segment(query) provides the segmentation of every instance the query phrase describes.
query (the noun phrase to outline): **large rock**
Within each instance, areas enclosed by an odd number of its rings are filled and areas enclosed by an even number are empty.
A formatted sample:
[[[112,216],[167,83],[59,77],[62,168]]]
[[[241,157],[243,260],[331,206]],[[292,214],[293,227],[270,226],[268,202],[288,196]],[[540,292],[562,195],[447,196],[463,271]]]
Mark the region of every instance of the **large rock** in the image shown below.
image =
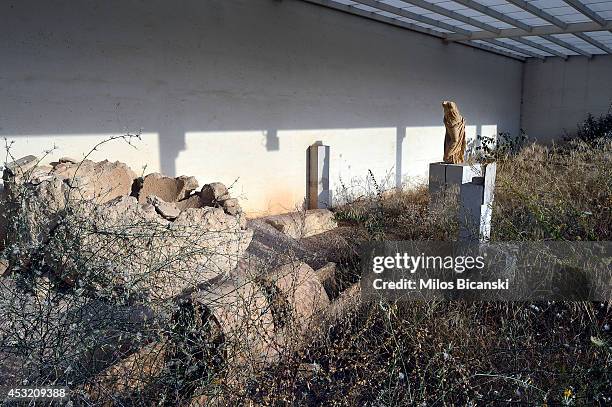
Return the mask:
[[[281,329],[294,328],[302,332],[310,328],[320,314],[330,303],[329,298],[322,283],[313,269],[304,262],[291,262],[276,269],[263,277],[263,283],[270,295],[272,311],[276,316],[276,326]]]
[[[124,196],[106,204],[87,209],[64,221],[62,226],[71,239],[80,242],[79,252],[72,255],[72,259],[65,257],[58,263],[65,266],[61,274],[62,280],[69,284],[75,284],[80,280],[97,287],[98,293],[112,295],[113,290],[120,288],[144,296],[152,301],[163,301],[176,296],[184,290],[195,287],[210,280],[227,275],[235,267],[252,239],[252,231],[242,229],[238,218],[226,214],[219,208],[193,208],[182,211],[172,223],[137,202],[136,198]],[[87,271],[77,265],[83,258],[87,259]]]
[[[181,211],[191,208],[200,208],[204,206],[205,206],[202,202],[199,196],[199,194],[195,194],[175,203],[176,207]]]
[[[48,166],[39,165],[39,160],[33,156],[28,156],[6,165],[3,176],[5,190],[3,194],[3,218],[0,232],[5,231],[0,237],[0,241],[5,240],[9,243],[18,239],[30,240],[34,243],[44,243],[48,238],[48,234],[58,220],[59,212],[66,208],[68,201],[88,201],[99,204],[108,202],[120,196],[129,194],[135,175],[132,170],[123,163],[106,161],[96,162],[86,160],[79,163],[63,162]]]
[[[230,198],[230,196],[227,187],[222,183],[218,182],[214,182],[203,186],[200,192],[200,198],[204,205],[211,206],[220,205],[226,200]]]
[[[117,161],[113,162],[106,160],[99,162],[95,162],[87,160],[78,163],[66,161],[61,162],[54,166],[49,175],[60,177],[68,187],[67,192],[70,199],[80,199],[93,200],[97,203],[103,203],[108,202],[120,196],[129,195],[136,175],[126,164]]]
[[[141,392],[148,386],[155,382],[156,378],[162,373],[166,362],[166,343],[162,342],[152,342],[96,375],[87,383],[83,386],[83,390],[87,393],[89,400],[110,406],[114,405],[112,399],[128,398],[134,392]]]
[[[281,232],[295,239],[300,239],[329,231],[337,227],[333,213],[326,209],[316,209],[300,212],[294,212],[280,215],[276,215],[263,218],[264,221],[268,223]]]
[[[252,281],[231,277],[220,283],[192,294],[191,301],[203,318],[216,327],[213,331],[222,332],[223,344],[223,354],[234,367],[260,366],[277,360],[278,354],[275,344],[275,328],[273,312],[267,296],[262,287]],[[200,346],[206,347],[208,338]]]
[[[149,196],[154,195],[166,202],[175,202],[180,201],[188,197],[192,192],[198,188],[198,182],[194,177],[182,176],[174,178],[168,177],[158,173],[153,173],[146,176],[142,179],[140,188],[135,193],[138,198],[139,203],[146,203]]]
[[[6,164],[4,168],[5,174],[8,174],[12,176],[18,176],[24,174],[38,165],[39,161],[38,157],[31,155],[29,155]]]
[[[169,220],[173,220],[177,218],[181,212],[174,203],[170,202],[165,202],[160,198],[154,195],[150,195],[147,199],[147,203],[150,203],[162,217]]]
[[[36,167],[36,157],[27,157],[8,165],[4,173],[7,200],[11,219],[6,236],[25,243],[37,253],[44,246],[45,261],[65,283],[72,285],[78,282],[94,288],[101,296],[117,294],[112,290],[120,289],[131,295],[137,294],[155,300],[163,300],[176,296],[184,290],[226,275],[235,267],[251,241],[253,232],[247,229],[244,216],[233,216],[224,212],[223,208],[197,207],[200,197],[190,198],[189,193],[198,186],[194,177],[167,178],[154,173],[144,178],[139,198],[151,197],[143,203],[131,195],[134,173],[123,163],[62,160],[49,167]],[[175,201],[179,198],[188,198],[192,202],[179,208]],[[159,190],[164,196],[151,195],[148,191]],[[32,256],[24,252],[25,267]]]

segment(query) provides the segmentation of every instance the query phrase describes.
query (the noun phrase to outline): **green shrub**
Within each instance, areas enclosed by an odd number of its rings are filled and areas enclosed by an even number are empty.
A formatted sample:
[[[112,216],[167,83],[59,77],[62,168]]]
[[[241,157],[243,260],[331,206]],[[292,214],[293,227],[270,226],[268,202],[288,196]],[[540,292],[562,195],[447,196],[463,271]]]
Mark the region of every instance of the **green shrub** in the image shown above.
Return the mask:
[[[597,118],[589,113],[586,119],[582,122],[578,124],[577,130],[573,137],[567,137],[570,139],[574,137],[586,142],[594,142],[599,139],[612,139],[612,112],[609,111],[608,113]]]

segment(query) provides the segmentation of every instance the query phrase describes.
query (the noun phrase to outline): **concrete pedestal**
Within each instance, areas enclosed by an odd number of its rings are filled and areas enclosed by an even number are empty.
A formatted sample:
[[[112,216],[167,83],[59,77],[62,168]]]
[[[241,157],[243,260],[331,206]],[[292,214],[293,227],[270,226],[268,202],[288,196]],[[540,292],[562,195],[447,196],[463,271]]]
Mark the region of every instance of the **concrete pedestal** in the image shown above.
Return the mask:
[[[459,241],[486,241],[490,238],[491,208],[494,197],[494,191],[496,172],[496,164],[492,163],[485,166],[479,165],[436,163],[431,163],[429,177],[429,190],[431,202],[435,204],[437,199],[457,199],[459,204],[458,218],[459,224]]]
[[[462,184],[460,188],[459,225],[459,241],[489,241],[491,229],[492,207],[494,196],[494,190],[496,174],[496,163],[492,163],[485,166],[484,177],[474,177],[471,182]]]
[[[431,197],[443,191],[445,189],[454,185],[459,186],[466,183],[471,182],[474,177],[481,177],[484,175],[483,170],[481,165],[455,164],[451,164],[441,162],[437,163],[431,163],[429,167],[429,190]]]
[[[307,153],[307,187],[306,200],[308,209],[318,209],[331,207],[332,202],[332,197],[329,178],[330,170],[330,147],[324,145],[316,144],[309,147]]]

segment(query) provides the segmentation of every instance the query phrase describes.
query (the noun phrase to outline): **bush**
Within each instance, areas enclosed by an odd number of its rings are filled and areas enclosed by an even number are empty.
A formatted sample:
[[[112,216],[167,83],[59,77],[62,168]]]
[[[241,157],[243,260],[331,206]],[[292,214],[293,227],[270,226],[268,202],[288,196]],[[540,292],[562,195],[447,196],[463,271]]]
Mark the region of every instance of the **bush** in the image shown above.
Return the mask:
[[[477,136],[478,145],[475,149],[475,159],[479,162],[491,162],[507,158],[514,154],[518,153],[526,143],[528,138],[527,134],[521,128],[519,135],[514,136],[507,132],[502,132],[498,133],[497,137],[482,136],[480,135]]]
[[[582,122],[578,124],[578,127],[574,137],[566,137],[566,139],[576,138],[586,142],[592,143],[599,139],[612,139],[612,112],[609,111],[608,113],[597,118],[589,113],[586,119]]]

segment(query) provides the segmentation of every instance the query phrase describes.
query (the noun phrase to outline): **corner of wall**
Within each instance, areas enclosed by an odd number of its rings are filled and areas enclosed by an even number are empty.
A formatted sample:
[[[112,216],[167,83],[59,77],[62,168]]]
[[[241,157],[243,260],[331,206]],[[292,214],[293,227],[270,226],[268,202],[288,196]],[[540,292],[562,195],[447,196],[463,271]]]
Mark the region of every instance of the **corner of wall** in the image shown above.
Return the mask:
[[[527,61],[522,63],[521,70],[521,80],[520,78],[521,85],[520,96],[519,119],[519,131],[524,128],[524,105],[525,83],[525,78],[527,66],[529,62]]]

